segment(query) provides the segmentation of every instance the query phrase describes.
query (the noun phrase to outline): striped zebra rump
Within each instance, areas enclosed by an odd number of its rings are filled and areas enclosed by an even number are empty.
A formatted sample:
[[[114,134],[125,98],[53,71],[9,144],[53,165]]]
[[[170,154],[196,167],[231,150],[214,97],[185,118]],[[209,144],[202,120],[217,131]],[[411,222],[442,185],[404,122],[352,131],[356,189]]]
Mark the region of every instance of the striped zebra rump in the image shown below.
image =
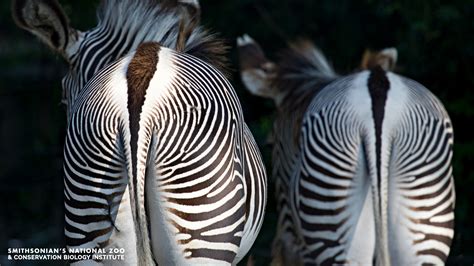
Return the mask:
[[[310,264],[372,264],[375,258],[377,265],[417,265],[425,263],[442,264],[447,258],[453,234],[454,187],[451,168],[452,148],[452,128],[448,115],[438,100],[425,88],[417,83],[381,69],[375,69],[347,77],[330,84],[319,93],[310,106],[303,122],[301,146],[301,171],[296,179],[294,208],[298,211],[299,225],[305,242],[304,261]]]
[[[261,226],[266,196],[266,178],[259,152],[242,116],[242,111],[234,90],[222,73],[226,73],[227,47],[224,42],[200,26],[200,6],[197,0],[159,1],[104,0],[98,5],[98,26],[85,31],[80,31],[71,26],[65,13],[56,0],[12,0],[12,14],[17,25],[32,33],[67,61],[70,69],[63,79],[63,103],[67,104],[68,128],[65,149],[65,224],[66,246],[76,248],[100,248],[117,247],[125,250],[125,261],[118,261],[96,258],[75,262],[79,264],[122,264],[126,265],[181,264],[235,264],[244,256],[252,244]]]
[[[296,119],[293,115],[284,119],[279,119],[275,122],[274,129],[274,137],[277,141],[275,141],[273,151],[273,180],[275,184],[276,206],[278,214],[278,226],[272,249],[272,265],[287,265],[291,264],[300,265],[302,261],[299,255],[304,244],[297,230],[296,221],[297,211],[293,208],[291,203],[293,199],[291,191],[294,186],[294,176],[298,171],[299,163],[299,153],[297,147],[297,141],[293,138],[294,128],[298,126],[293,124]],[[278,141],[279,140],[295,140],[293,141]]]
[[[241,247],[234,261],[237,262],[241,260],[248,252],[256,239],[263,224],[266,202],[267,204],[267,188],[266,171],[257,145],[247,125],[244,125],[244,153],[245,165],[244,169],[246,202],[246,221],[241,242]]]
[[[116,170],[116,197],[109,202],[116,202],[110,213],[111,217],[103,215],[104,230],[97,237],[83,243],[89,246],[123,245],[136,255],[127,262],[133,263],[134,259],[143,264],[179,265],[192,264],[236,264],[250,249],[262,224],[266,197],[266,180],[262,161],[256,145],[243,119],[240,105],[230,84],[217,70],[193,56],[178,53],[153,43],[147,43],[139,46],[135,53],[116,62],[102,71],[89,82],[74,108],[68,132],[68,141],[82,131],[94,133],[93,141],[82,143],[85,147],[104,146],[104,150],[112,153],[112,169]],[[90,174],[83,178],[95,180],[94,191],[83,192],[92,198],[105,196],[96,188],[112,182],[107,179],[92,178]],[[86,218],[76,221],[74,216],[69,225],[79,227],[93,221]],[[121,198],[120,208],[125,210],[120,218],[115,218]],[[107,212],[105,203],[97,206],[97,212]],[[70,243],[76,247],[78,235],[71,235]],[[105,120],[101,127],[94,123],[96,119]],[[122,227],[114,221],[127,222],[127,227]],[[66,164],[66,173],[76,165]],[[94,162],[99,166],[108,162]],[[139,243],[138,247],[133,247],[133,243]],[[89,161],[82,164],[87,168]],[[66,150],[73,145],[66,145]]]
[[[128,127],[128,114],[126,110],[126,103],[119,99],[127,99],[126,78],[120,74],[127,66],[123,60],[113,64],[90,81],[85,90],[74,107],[69,122],[64,150],[65,226],[66,245],[71,248],[122,248],[126,251],[124,261],[112,261],[88,260],[75,262],[75,264],[92,264],[96,263],[107,264],[117,263],[127,265],[134,265],[138,264],[137,255],[135,225],[133,215],[133,198],[128,185],[130,173],[127,168],[129,158],[125,155],[130,153],[129,143],[130,137],[124,133]]]
[[[454,208],[454,185],[451,166],[453,138],[453,131],[448,114],[438,99],[420,84],[391,72],[397,60],[397,49],[388,48],[378,52],[367,52],[362,60],[361,69],[349,76],[339,77],[323,54],[309,41],[304,40],[290,44],[290,48],[282,52],[279,61],[273,62],[266,58],[262,48],[247,34],[238,39],[242,80],[251,93],[273,99],[278,111],[275,123],[273,165],[278,201],[279,221],[273,249],[273,265],[398,265],[443,264],[447,258],[453,236]]]

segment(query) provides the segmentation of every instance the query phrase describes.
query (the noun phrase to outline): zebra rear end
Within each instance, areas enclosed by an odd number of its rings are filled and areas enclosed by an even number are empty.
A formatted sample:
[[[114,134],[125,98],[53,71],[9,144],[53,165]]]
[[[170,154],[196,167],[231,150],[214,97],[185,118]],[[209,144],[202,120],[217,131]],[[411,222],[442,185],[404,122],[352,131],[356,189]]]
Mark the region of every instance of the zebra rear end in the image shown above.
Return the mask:
[[[452,128],[448,115],[437,99],[420,84],[380,69],[358,73],[333,83],[321,91],[310,106],[303,122],[301,146],[301,171],[296,180],[294,204],[295,216],[299,217],[297,230],[301,230],[306,246],[304,253],[305,261],[310,263],[314,257],[318,264],[330,263],[371,264],[374,258],[378,265],[420,265],[424,263],[440,264],[446,260],[453,235],[454,190],[451,167],[452,149]]]
[[[266,203],[266,177],[259,151],[243,119],[239,102],[230,84],[218,71],[208,64],[192,56],[175,52],[154,43],[146,43],[139,46],[136,52],[114,63],[91,80],[73,110],[67,139],[73,139],[85,132],[95,135],[80,145],[88,149],[93,149],[97,141],[103,141],[107,151],[115,153],[107,157],[118,161],[102,162],[103,166],[116,162],[117,173],[117,191],[108,204],[101,205],[98,211],[104,213],[103,230],[97,239],[84,239],[84,244],[90,247],[116,245],[127,248],[130,259],[124,263],[176,265],[199,264],[235,264],[247,253],[254,241],[263,222],[264,207]],[[94,218],[74,216],[67,224],[81,227],[94,222]],[[108,191],[95,191],[91,197],[107,197]],[[76,246],[78,235],[71,235],[68,245]],[[97,181],[104,187],[111,182],[104,178]],[[66,174],[73,168],[76,164],[66,164]],[[126,213],[116,216],[118,207],[125,209]],[[87,169],[92,165],[99,167],[101,162],[84,164]],[[89,173],[82,178],[92,180],[98,179]],[[104,208],[112,205],[110,214]],[[105,121],[99,127],[95,121]],[[65,145],[67,150],[75,145]],[[128,227],[121,227],[126,220]],[[92,157],[86,152],[85,159]],[[135,251],[134,243],[139,243]]]
[[[34,34],[67,61],[69,70],[63,81],[63,102],[67,104],[68,129],[65,150],[65,195],[66,219],[65,223],[66,245],[70,247],[117,247],[125,249],[125,265],[182,264],[196,263],[225,264],[237,263],[250,248],[261,226],[266,193],[264,168],[259,153],[243,119],[240,105],[232,87],[222,73],[226,73],[226,46],[223,41],[200,26],[200,6],[197,0],[158,1],[104,0],[98,5],[98,25],[86,31],[80,31],[71,26],[65,13],[56,0],[14,1],[12,3],[12,14],[18,26]],[[92,258],[77,263],[121,263],[112,259]]]
[[[151,225],[165,225],[164,228],[155,227],[150,230],[154,257],[160,259],[157,264],[209,264],[236,263],[245,255],[255,239],[263,220],[265,198],[265,174],[259,152],[243,121],[242,112],[236,95],[228,81],[211,66],[187,54],[178,54],[162,48],[158,54],[158,63],[155,75],[150,82],[143,108],[150,108],[142,113],[140,118],[141,128],[150,130],[151,142],[149,147],[146,171],[146,197]]]
[[[451,167],[453,132],[448,114],[436,97],[420,84],[390,72],[396,64],[397,50],[392,48],[365,54],[360,69],[354,74],[342,78],[337,75],[322,52],[307,40],[292,43],[276,63],[267,59],[260,46],[245,34],[238,42],[240,55],[242,80],[251,93],[273,99],[277,108],[277,113],[274,130],[273,175],[275,179],[279,214],[278,227],[273,248],[273,265],[373,265],[404,265],[443,264],[448,255],[453,235],[454,187]]]

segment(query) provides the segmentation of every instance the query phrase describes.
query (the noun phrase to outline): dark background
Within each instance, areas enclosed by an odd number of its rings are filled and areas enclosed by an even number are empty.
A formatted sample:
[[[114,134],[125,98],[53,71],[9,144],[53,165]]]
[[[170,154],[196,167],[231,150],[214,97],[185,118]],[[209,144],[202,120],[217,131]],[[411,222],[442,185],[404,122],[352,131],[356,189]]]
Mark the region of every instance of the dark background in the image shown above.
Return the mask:
[[[277,51],[285,46],[288,41],[303,37],[311,39],[323,50],[340,74],[349,73],[358,66],[363,52],[366,48],[377,49],[393,46],[398,49],[399,55],[397,72],[422,83],[440,98],[452,118],[455,134],[454,159],[454,173],[456,185],[456,220],[455,235],[448,263],[452,265],[474,265],[474,170],[474,126],[474,85],[474,1],[355,1],[273,0],[255,1],[249,0],[221,1],[201,0],[203,24],[227,39],[232,47],[230,55],[233,69],[238,69],[235,42],[236,37],[248,32],[263,46],[269,56],[274,59]],[[67,70],[67,66],[58,55],[52,53],[33,36],[15,27],[10,15],[9,1],[3,0],[0,4],[0,254],[6,254],[6,247],[57,247],[63,245],[62,160],[62,148],[65,135],[65,110],[60,104],[61,92],[61,79]],[[232,82],[241,99],[246,119],[261,149],[269,170],[271,148],[266,142],[266,137],[272,126],[274,107],[271,101],[251,96],[243,87],[235,70]],[[251,252],[257,265],[267,265],[270,259],[270,249],[276,223],[272,186],[270,183],[269,207],[262,230]],[[74,27],[86,31],[96,25],[95,7],[99,1],[70,1],[61,1]],[[0,264],[8,265],[4,257],[0,257]],[[22,262],[21,264],[36,264],[36,262]]]

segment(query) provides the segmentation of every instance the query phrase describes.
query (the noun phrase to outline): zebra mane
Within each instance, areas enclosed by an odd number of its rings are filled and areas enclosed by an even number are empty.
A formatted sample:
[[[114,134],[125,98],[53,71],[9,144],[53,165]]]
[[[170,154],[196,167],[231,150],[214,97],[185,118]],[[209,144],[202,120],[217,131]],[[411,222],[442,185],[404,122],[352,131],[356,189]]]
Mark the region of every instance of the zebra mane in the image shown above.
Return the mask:
[[[157,42],[162,46],[177,50],[197,57],[207,62],[215,67],[225,75],[228,76],[228,60],[227,58],[228,46],[224,41],[200,26],[192,25],[189,19],[183,20],[186,11],[180,5],[177,0],[102,0],[97,13],[99,22],[96,30],[109,30],[123,34],[125,32],[134,39],[133,43],[130,48],[126,53],[137,48],[140,43],[147,42]],[[183,31],[190,31],[189,35],[182,50],[178,48],[177,41],[179,34]],[[188,24],[183,28],[181,24],[183,21]]]
[[[280,53],[277,74],[272,82],[273,87],[277,89],[283,97],[280,107],[280,112],[285,116],[291,116],[296,117],[296,123],[294,126],[294,132],[295,141],[297,141],[301,122],[305,111],[316,94],[326,85],[338,78],[338,76],[322,52],[309,40],[300,40],[290,44],[289,48]]]

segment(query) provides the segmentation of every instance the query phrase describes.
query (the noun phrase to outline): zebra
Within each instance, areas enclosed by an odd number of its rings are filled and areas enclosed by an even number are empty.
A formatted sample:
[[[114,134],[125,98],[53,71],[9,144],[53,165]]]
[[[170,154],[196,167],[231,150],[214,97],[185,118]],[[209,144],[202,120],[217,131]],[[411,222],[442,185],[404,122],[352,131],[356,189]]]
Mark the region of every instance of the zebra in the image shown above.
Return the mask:
[[[64,150],[64,193],[66,246],[71,250],[92,249],[125,251],[123,261],[116,261],[94,257],[88,260],[72,260],[76,264],[171,265],[210,264],[222,265],[237,264],[250,249],[262,225],[266,200],[266,175],[261,156],[251,133],[244,121],[241,107],[234,89],[224,74],[226,50],[223,42],[198,25],[200,12],[199,2],[190,0],[166,1],[103,0],[98,11],[99,24],[89,31],[81,32],[71,27],[59,3],[53,0],[15,0],[13,4],[13,16],[18,26],[36,35],[54,51],[62,55],[69,64],[70,70],[63,80],[63,100],[67,105],[68,126]]]
[[[453,128],[447,112],[439,100],[421,84],[392,72],[398,54],[394,48],[366,55],[360,67],[356,72],[346,76],[339,76],[325,57],[310,41],[304,40],[293,43],[282,53],[279,61],[273,62],[266,57],[261,47],[247,34],[238,39],[239,56],[242,81],[249,91],[256,95],[273,99],[277,108],[273,134],[273,176],[276,186],[278,218],[278,227],[273,246],[273,265],[341,265],[404,265],[443,264],[448,256],[453,236],[455,192],[451,165],[453,140]]]

